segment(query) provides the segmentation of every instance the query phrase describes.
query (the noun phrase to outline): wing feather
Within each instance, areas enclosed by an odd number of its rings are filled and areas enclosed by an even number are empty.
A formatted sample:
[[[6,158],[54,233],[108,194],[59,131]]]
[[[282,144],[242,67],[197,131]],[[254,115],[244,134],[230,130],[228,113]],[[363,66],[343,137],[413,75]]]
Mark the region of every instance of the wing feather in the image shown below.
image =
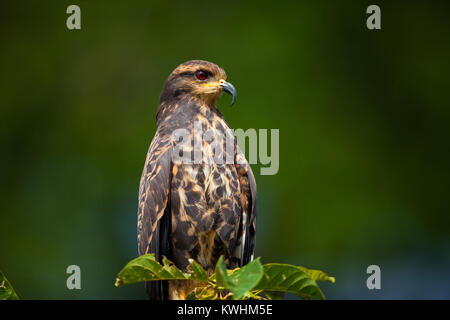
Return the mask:
[[[157,260],[161,261],[163,256],[170,257],[168,242],[168,237],[170,225],[170,201],[169,197],[170,193],[171,151],[171,144],[169,139],[161,137],[157,132],[151,143],[147,156],[141,178],[139,192],[138,217],[138,249],[139,255],[150,253],[154,253]],[[153,281],[146,283],[147,291],[150,299],[162,300],[167,296],[167,283],[160,281]]]
[[[257,197],[256,182],[251,168],[244,155],[236,143],[236,158],[235,162],[240,184],[242,208],[242,233],[241,238],[243,242],[242,245],[241,261],[242,265],[248,264],[254,257],[256,234],[257,202]]]

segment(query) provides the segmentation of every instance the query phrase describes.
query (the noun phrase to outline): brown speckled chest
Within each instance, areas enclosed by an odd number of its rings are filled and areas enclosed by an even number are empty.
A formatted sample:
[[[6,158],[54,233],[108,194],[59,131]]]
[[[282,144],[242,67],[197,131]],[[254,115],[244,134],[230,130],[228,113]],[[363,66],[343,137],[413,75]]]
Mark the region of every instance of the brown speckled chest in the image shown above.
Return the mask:
[[[172,169],[170,202],[171,206],[171,245],[174,262],[183,269],[189,263],[188,259],[193,258],[203,265],[211,273],[220,255],[224,255],[230,264],[238,266],[240,259],[240,253],[235,251],[239,248],[237,236],[241,218],[241,193],[238,174],[234,159],[232,163],[227,163],[226,152],[230,152],[234,147],[226,149],[226,134],[233,134],[227,124],[218,114],[212,112],[207,114],[199,113],[193,118],[192,124],[188,127],[192,138],[201,142],[202,159],[201,163],[186,164],[186,163],[173,164]],[[216,161],[217,147],[222,149],[222,162]],[[205,139],[203,135],[208,129],[211,139]],[[194,130],[194,123],[201,126],[201,130]],[[216,144],[219,140],[222,144]]]

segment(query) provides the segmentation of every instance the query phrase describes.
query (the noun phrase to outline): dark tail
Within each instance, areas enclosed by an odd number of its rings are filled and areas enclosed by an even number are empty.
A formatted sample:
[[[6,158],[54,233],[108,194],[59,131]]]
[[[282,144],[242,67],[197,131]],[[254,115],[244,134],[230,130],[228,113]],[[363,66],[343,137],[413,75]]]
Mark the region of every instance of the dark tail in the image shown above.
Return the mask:
[[[168,281],[150,281],[145,283],[145,287],[149,298],[151,300],[158,300],[160,301],[164,300],[168,300]]]

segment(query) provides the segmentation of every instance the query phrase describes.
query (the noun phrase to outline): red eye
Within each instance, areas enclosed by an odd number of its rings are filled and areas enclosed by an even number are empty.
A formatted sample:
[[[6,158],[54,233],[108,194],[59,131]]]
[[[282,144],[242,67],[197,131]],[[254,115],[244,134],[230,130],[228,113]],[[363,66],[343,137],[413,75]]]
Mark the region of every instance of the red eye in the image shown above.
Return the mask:
[[[206,72],[202,71],[197,71],[196,74],[197,79],[201,80],[205,80],[207,77],[208,76]]]

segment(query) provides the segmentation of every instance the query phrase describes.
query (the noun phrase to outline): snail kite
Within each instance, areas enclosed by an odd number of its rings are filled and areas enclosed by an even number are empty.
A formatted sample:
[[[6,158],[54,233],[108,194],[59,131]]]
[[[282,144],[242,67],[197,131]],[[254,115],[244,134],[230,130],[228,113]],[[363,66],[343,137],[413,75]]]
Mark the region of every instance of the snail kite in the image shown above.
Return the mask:
[[[223,255],[228,268],[235,268],[246,264],[253,259],[255,244],[256,220],[256,185],[254,176],[250,167],[238,145],[232,131],[216,106],[216,102],[223,92],[231,93],[234,103],[236,96],[236,91],[233,85],[226,81],[226,75],[223,69],[212,63],[199,60],[193,60],[182,64],[173,71],[165,83],[160,98],[156,119],[157,129],[148,152],[140,183],[138,211],[138,237],[139,255],[153,253],[159,262],[165,256],[185,272],[191,258],[195,260],[211,274],[219,257]],[[187,295],[196,285],[193,281],[153,281],[146,283],[149,299],[185,299]],[[178,131],[185,134],[183,146],[180,153]]]

